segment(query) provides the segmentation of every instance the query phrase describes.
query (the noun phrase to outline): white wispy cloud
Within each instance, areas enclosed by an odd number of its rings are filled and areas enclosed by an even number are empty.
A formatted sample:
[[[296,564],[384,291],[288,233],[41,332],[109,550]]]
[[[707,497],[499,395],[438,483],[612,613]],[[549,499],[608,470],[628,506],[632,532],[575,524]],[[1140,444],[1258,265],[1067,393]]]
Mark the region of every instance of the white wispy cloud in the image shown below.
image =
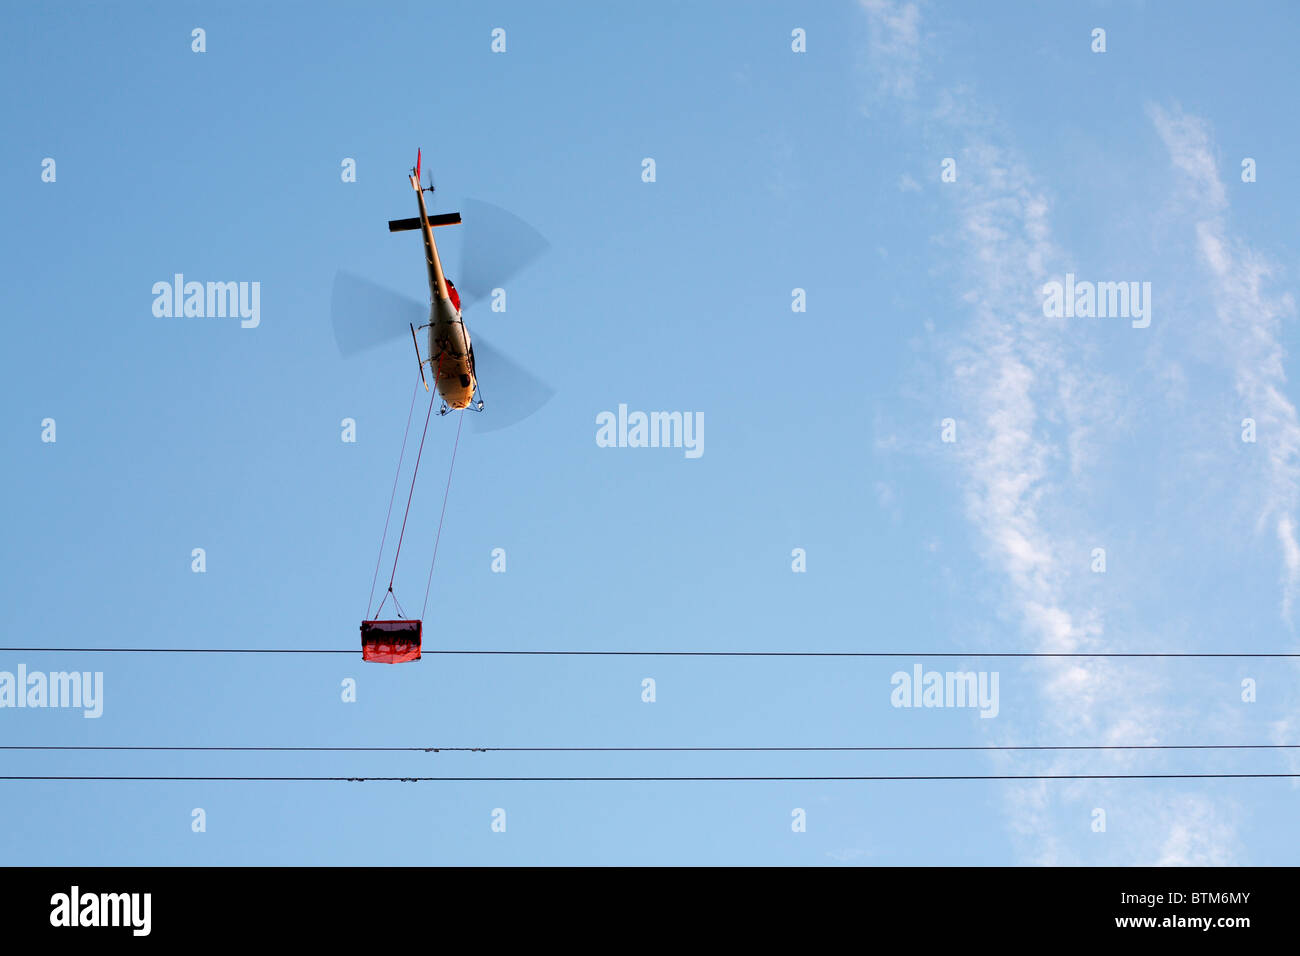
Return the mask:
[[[1087,574],[1084,543],[1091,523],[1077,494],[1078,476],[1104,448],[1122,389],[1078,345],[1079,328],[1042,315],[1041,282],[1071,266],[1051,236],[1049,196],[1014,150],[998,143],[1006,138],[967,90],[960,98],[939,90],[922,109],[920,64],[925,59],[919,11],[914,3],[865,0],[869,26],[869,56],[880,76],[872,91],[892,90],[918,126],[940,134],[946,155],[955,155],[960,180],[943,188],[953,203],[969,328],[948,356],[954,400],[960,408],[958,449],[963,467],[966,512],[980,534],[987,563],[1001,574],[1008,595],[1007,610],[1039,651],[1074,652],[1105,649],[1105,610],[1079,580]],[[1083,853],[1078,840],[1061,838],[1063,820],[1087,835],[1086,819],[1092,807],[1122,809],[1129,838],[1100,845],[1115,861],[1178,864],[1228,862],[1236,838],[1229,824],[1204,825],[1212,813],[1194,797],[1128,784],[1079,786],[1055,781],[1009,788],[1008,818],[1028,860],[1045,864],[1077,862]],[[1111,660],[1045,661],[1035,668],[1041,691],[1041,718],[1019,732],[1060,741],[1129,743],[1165,739],[1175,725],[1172,711],[1160,703],[1161,680],[1151,669]],[[1116,771],[1134,767],[1134,754],[1120,752],[1097,769]],[[1061,757],[1046,772],[1077,772],[1079,759]],[[1188,165],[1197,170],[1203,159],[1189,154]]]
[[[1183,111],[1151,106],[1148,113],[1182,179],[1183,197],[1192,211],[1198,253],[1209,271],[1220,344],[1234,378],[1244,417],[1256,419],[1258,445],[1266,454],[1265,490],[1259,516],[1260,525],[1271,524],[1279,546],[1282,564],[1281,614],[1289,623],[1300,586],[1300,544],[1297,540],[1297,507],[1300,503],[1300,425],[1295,406],[1286,395],[1285,352],[1280,342],[1281,319],[1294,312],[1294,302],[1288,294],[1269,295],[1264,286],[1277,270],[1267,259],[1230,233],[1227,226],[1228,198],[1213,151],[1209,127],[1204,120]]]
[[[921,65],[920,9],[916,3],[887,0],[860,0],[862,7],[868,14],[868,53],[871,69],[879,84],[879,92],[884,95],[909,99],[914,93]]]
[[[1226,821],[1222,808],[1203,796],[1184,794],[1160,801],[1161,815],[1172,822],[1165,831],[1158,855],[1150,862],[1158,866],[1219,866],[1232,865],[1234,860],[1226,848],[1232,844],[1234,836],[1233,827]]]

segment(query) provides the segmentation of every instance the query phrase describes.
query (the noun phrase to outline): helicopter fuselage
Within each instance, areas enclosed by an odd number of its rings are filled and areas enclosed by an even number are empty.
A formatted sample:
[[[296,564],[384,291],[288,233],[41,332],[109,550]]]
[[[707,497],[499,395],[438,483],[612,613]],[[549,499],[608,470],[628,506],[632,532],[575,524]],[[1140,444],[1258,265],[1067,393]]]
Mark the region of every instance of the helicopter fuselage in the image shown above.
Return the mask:
[[[429,324],[429,360],[437,390],[450,409],[465,409],[471,404],[477,385],[471,339],[460,312],[448,298],[438,298],[432,303]]]

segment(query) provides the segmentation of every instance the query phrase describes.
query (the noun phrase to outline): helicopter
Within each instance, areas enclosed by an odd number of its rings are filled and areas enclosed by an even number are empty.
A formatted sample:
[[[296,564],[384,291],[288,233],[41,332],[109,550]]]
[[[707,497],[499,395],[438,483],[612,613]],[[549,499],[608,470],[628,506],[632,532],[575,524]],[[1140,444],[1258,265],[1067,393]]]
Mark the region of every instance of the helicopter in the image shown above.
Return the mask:
[[[427,363],[433,373],[436,388],[443,401],[439,414],[444,416],[450,409],[464,409],[472,405],[478,412],[485,408],[483,398],[476,397],[477,385],[473,347],[462,316],[459,294],[444,273],[433,232],[435,226],[461,224],[460,213],[444,214],[432,219],[428,214],[423,194],[435,192],[431,181],[427,188],[420,185],[421,150],[417,150],[417,162],[410,177],[410,183],[417,194],[419,213],[418,219],[389,220],[389,231],[394,232],[420,228],[423,236],[430,291],[431,305],[429,322],[417,329],[412,323],[410,327],[421,377],[427,392],[428,382],[424,375],[424,367]],[[421,359],[417,333],[428,328],[429,359]]]
[[[456,410],[475,410],[475,431],[490,431],[510,425],[532,414],[553,397],[553,389],[485,341],[481,335],[471,336],[464,319],[464,310],[491,297],[494,313],[504,298],[504,285],[548,250],[550,245],[532,226],[498,206],[467,198],[459,212],[430,215],[425,197],[435,193],[431,174],[427,185],[421,185],[422,150],[417,150],[417,162],[406,179],[417,195],[418,217],[387,221],[390,234],[419,230],[422,234],[428,285],[427,305],[342,270],[336,274],[331,305],[335,340],[345,359],[408,333],[415,347],[420,377],[428,391],[431,379],[441,401],[440,416]],[[449,226],[464,227],[458,287],[446,273],[433,230]],[[480,379],[492,390],[492,408],[484,402]],[[422,336],[427,354],[421,352]]]

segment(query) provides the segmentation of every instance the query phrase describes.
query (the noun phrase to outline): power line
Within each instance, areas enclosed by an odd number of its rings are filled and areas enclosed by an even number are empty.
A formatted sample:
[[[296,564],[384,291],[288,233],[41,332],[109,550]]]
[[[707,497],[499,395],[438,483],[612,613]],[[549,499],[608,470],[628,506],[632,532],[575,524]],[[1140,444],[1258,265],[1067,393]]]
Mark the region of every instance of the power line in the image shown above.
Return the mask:
[[[897,651],[864,652],[858,651],[711,651],[639,650],[617,651],[583,650],[506,650],[422,649],[422,655],[521,656],[670,657],[891,658],[1063,658],[1282,659],[1300,659],[1300,653],[1264,652],[1063,652]],[[173,653],[196,654],[338,654],[359,655],[360,649],[234,648],[127,647],[0,647],[0,652],[59,653]]]
[[[194,648],[140,647],[0,647],[0,652],[43,652],[62,653],[66,652],[87,653],[184,653],[207,654],[359,654],[361,650],[323,649],[277,649],[255,648]]]
[[[474,747],[452,746],[191,746],[111,745],[0,745],[0,751],[122,751],[145,752],[418,752],[431,753],[454,752],[507,753],[578,752],[658,752],[675,753],[698,752],[712,753],[735,752],[904,752],[1013,751],[1122,751],[1147,750],[1300,750],[1300,744],[1137,744],[1131,745],[965,745],[943,746],[886,745],[848,746],[562,746],[540,747],[530,746]]]
[[[0,781],[117,781],[140,782],[623,782],[811,782],[856,781],[989,781],[1176,779],[1300,779],[1300,773],[1148,773],[1141,774],[917,775],[789,776],[417,776],[410,777],[380,776],[119,776],[93,775],[63,776],[41,775],[0,775]]]

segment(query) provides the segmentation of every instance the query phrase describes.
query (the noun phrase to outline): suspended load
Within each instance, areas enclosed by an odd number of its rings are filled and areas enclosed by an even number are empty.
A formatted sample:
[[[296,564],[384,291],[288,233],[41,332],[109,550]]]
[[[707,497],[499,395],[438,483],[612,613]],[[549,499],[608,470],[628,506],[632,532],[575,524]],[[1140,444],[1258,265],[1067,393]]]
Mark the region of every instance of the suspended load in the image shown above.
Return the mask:
[[[386,663],[400,663],[421,659],[422,620],[396,620],[383,620],[363,621],[360,626],[363,661]]]

